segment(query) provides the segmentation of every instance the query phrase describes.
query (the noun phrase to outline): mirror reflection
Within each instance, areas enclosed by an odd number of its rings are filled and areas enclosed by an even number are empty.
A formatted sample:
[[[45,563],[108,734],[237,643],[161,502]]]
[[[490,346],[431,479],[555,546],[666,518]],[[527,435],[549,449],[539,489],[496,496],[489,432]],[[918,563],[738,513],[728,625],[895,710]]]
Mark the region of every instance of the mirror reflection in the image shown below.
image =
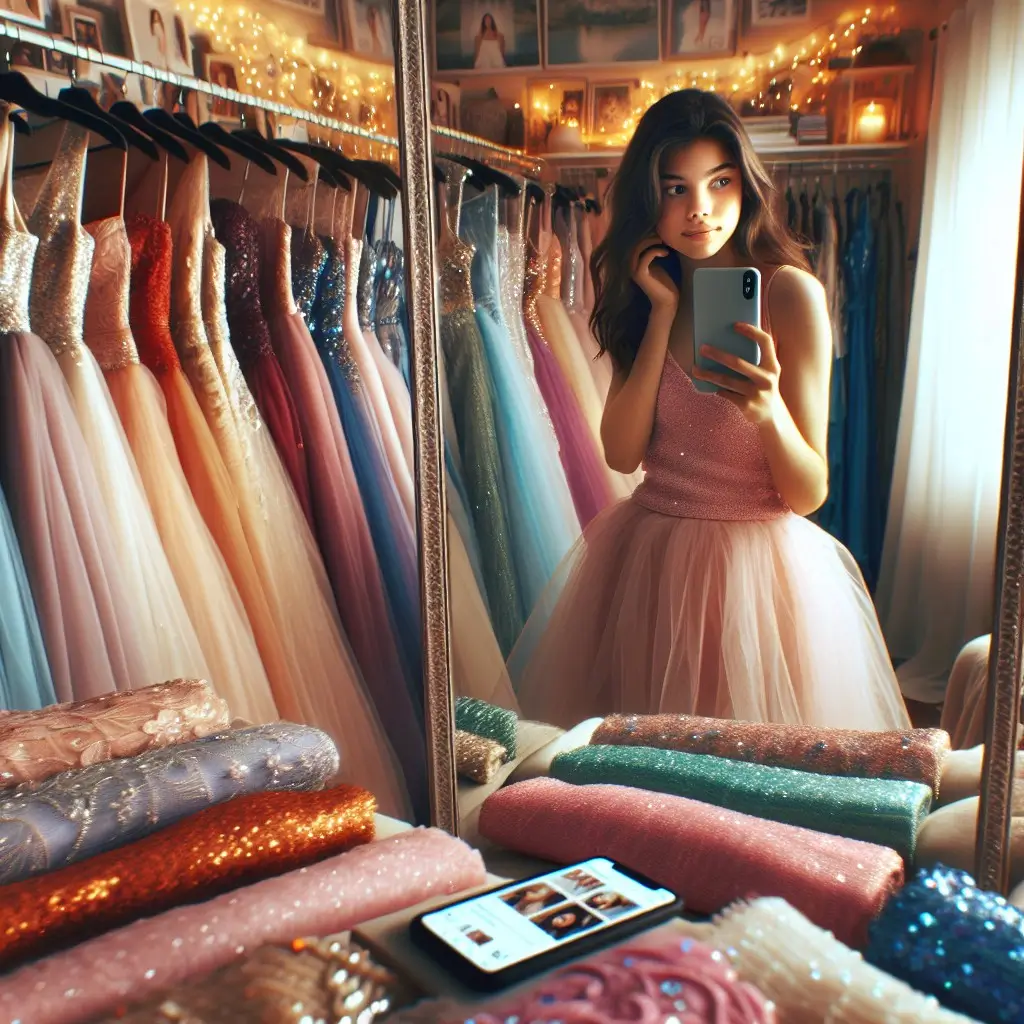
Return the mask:
[[[505,660],[505,673],[454,671],[464,827],[475,836],[478,806],[493,787],[548,772],[565,781],[622,783],[698,797],[710,783],[664,753],[697,753],[836,776],[930,782],[919,809],[946,862],[972,867],[982,759],[986,635],[990,633],[1021,170],[1021,130],[1005,130],[1003,96],[1020,93],[1020,60],[995,42],[1012,11],[968,17],[961,5],[901,3],[851,12],[842,4],[631,3],[612,13],[588,3],[556,12],[527,3],[481,5],[440,0],[435,11],[434,123],[486,136],[490,151],[452,131],[435,136],[448,503],[452,522],[452,641]],[[980,188],[1001,212],[980,228],[948,198]],[[490,752],[494,770],[482,771],[480,737],[500,743],[501,729],[517,749]],[[984,259],[964,261],[960,235],[979,230]],[[970,145],[958,129],[970,104]]]

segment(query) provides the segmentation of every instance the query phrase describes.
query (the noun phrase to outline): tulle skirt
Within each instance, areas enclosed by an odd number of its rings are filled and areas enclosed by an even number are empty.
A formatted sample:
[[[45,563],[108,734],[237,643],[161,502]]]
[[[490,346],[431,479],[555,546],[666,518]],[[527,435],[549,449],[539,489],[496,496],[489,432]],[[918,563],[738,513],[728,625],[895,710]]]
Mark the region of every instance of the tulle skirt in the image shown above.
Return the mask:
[[[29,333],[0,335],[0,473],[35,601],[56,695],[62,701],[86,699],[140,684],[143,638],[119,568],[112,532],[89,454],[71,404],[67,386],[55,358],[41,339]]]
[[[610,508],[593,522],[564,565],[543,608],[532,618],[509,665],[526,716],[570,728],[586,718],[611,713],[682,713],[727,718],[872,730],[907,728],[909,721],[871,601],[854,560],[840,544],[808,521],[792,514],[767,522],[728,522],[679,518],[649,511],[631,499]]]

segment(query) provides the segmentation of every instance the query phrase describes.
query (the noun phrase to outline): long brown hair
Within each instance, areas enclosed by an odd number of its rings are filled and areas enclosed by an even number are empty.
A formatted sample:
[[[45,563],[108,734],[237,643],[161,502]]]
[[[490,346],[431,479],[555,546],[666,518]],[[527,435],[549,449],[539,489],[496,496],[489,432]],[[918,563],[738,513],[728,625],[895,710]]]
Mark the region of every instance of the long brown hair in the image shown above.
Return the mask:
[[[636,354],[651,308],[649,300],[632,279],[632,257],[639,242],[654,233],[659,216],[660,196],[659,170],[668,153],[704,137],[721,143],[741,172],[743,189],[741,211],[733,242],[740,258],[770,266],[792,265],[808,270],[808,263],[803,249],[774,211],[775,185],[755,152],[740,119],[728,103],[717,94],[689,88],[668,94],[649,108],[640,121],[624,153],[609,191],[610,223],[606,235],[592,253],[591,264],[596,299],[590,323],[602,353],[608,352],[618,369],[629,370]]]

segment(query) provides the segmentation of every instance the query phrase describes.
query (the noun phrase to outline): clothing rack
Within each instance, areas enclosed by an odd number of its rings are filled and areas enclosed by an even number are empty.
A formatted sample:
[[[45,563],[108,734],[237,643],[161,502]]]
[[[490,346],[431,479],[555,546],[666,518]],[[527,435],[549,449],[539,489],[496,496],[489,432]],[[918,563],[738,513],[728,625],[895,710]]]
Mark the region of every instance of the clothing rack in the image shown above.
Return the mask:
[[[158,68],[150,64],[107,53],[56,35],[15,22],[4,20],[0,14],[0,38],[31,44],[128,75],[134,75],[225,100],[242,107],[255,108],[310,124],[328,131],[346,134],[375,144],[398,148],[400,142],[393,137],[369,131],[352,124],[298,107],[245,93],[197,78]],[[474,149],[491,159],[496,158],[517,169],[537,173],[540,163],[519,150],[510,149],[466,133],[444,128],[433,127],[433,137],[448,140],[448,152],[461,152],[469,156]]]

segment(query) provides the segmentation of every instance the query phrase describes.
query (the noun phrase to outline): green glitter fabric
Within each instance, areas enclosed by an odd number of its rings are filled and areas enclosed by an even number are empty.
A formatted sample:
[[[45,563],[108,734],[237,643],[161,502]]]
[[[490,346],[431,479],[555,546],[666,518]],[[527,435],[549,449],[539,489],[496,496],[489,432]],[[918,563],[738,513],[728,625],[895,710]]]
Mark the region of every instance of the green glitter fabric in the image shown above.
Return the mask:
[[[918,831],[931,806],[931,788],[916,782],[826,776],[797,770],[744,763],[712,756],[645,747],[586,746],[560,754],[554,759],[550,770],[552,777],[575,784],[618,784],[694,799],[747,814],[827,833],[890,847],[909,860],[913,860]]]
[[[515,759],[517,751],[517,732],[518,718],[514,712],[475,698],[457,698],[455,709],[456,728],[460,730],[493,740],[505,748],[509,759]]]

